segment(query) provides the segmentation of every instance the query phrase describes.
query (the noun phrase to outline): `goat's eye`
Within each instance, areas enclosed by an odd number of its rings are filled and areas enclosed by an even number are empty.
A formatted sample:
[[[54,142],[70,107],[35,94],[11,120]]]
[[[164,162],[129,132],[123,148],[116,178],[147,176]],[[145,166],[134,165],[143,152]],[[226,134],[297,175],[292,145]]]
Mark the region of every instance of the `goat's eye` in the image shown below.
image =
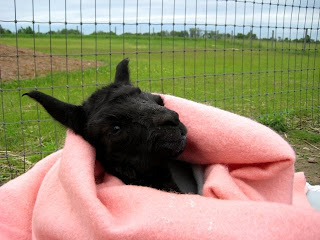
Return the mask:
[[[113,128],[113,134],[117,134],[121,131],[121,127],[117,125],[116,124]]]

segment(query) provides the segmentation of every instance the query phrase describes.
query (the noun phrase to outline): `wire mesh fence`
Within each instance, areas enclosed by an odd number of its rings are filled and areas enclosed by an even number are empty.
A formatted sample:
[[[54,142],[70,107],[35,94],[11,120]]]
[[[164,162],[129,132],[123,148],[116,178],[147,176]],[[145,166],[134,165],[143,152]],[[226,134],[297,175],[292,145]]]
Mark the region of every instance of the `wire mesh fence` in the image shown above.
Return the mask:
[[[7,1],[1,0],[0,19],[0,68],[1,73],[0,90],[1,101],[0,106],[0,182],[5,182],[24,172],[40,159],[60,148],[64,142],[65,129],[55,123],[39,105],[27,98],[23,98],[22,94],[33,89],[41,90],[67,102],[78,104],[96,89],[107,84],[113,80],[116,64],[125,57],[130,57],[131,81],[144,90],[172,94],[208,104],[253,118],[264,123],[273,122],[289,125],[302,124],[306,119],[313,124],[319,124],[320,57],[318,52],[319,38],[320,2],[316,0],[195,0],[139,0],[79,1],[67,0],[45,1],[35,0],[23,1],[19,0]]]

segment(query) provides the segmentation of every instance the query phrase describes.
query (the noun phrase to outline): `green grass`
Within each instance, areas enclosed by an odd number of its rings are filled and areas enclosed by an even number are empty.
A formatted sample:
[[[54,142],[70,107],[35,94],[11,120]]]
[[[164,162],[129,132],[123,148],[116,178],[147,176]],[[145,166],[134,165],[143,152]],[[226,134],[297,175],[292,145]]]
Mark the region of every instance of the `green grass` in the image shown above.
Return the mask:
[[[275,114],[273,115],[266,115],[259,117],[259,122],[273,129],[278,132],[284,132],[288,131],[290,127],[289,127],[287,122],[285,116],[281,114]]]
[[[320,135],[316,133],[314,133],[301,129],[297,129],[290,131],[291,138],[292,137],[296,139],[303,140],[313,143],[320,144]]]
[[[167,93],[212,105],[253,118],[260,118],[261,122],[284,132],[292,125],[287,116],[306,116],[315,122],[319,120],[319,95],[320,59],[316,44],[310,44],[305,52],[301,50],[302,44],[290,42],[277,42],[274,49],[270,49],[271,45],[270,41],[256,40],[252,42],[252,49],[248,40],[236,40],[232,42],[228,39],[193,39],[132,36],[124,38],[120,36],[114,36],[110,39],[102,36],[86,36],[80,37],[68,36],[67,40],[64,36],[38,36],[34,39],[29,36],[18,36],[18,47],[34,49],[38,52],[50,53],[88,60],[97,60],[105,63],[103,67],[87,69],[82,71],[55,73],[33,79],[19,80],[8,82],[1,82],[1,92],[0,115],[4,124],[0,125],[0,159],[6,166],[7,157],[1,157],[5,152],[11,159],[15,156],[23,156],[21,163],[25,160],[31,164],[37,161],[47,154],[61,147],[64,141],[65,129],[55,123],[48,115],[43,108],[27,97],[20,97],[25,92],[36,88],[46,93],[51,94],[61,100],[79,104],[97,88],[112,81],[117,63],[126,56],[130,58],[131,79],[134,84],[147,91]],[[16,46],[16,37],[0,36],[0,44]]]

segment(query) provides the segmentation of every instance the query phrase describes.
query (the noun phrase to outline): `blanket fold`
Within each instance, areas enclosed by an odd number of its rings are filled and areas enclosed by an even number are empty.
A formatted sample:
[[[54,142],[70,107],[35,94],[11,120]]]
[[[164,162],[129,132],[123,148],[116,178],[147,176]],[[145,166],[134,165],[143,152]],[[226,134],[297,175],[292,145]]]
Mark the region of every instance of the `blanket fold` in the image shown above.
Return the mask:
[[[244,199],[273,201],[290,204],[292,200],[292,191],[294,168],[295,154],[289,144],[285,141],[276,133],[270,129],[252,120],[220,109],[183,99],[166,95],[163,96],[166,107],[171,108],[178,112],[182,122],[186,123],[188,130],[188,136],[187,147],[181,158],[186,161],[199,164],[204,164],[208,165],[205,173],[206,177],[205,185],[203,191],[211,196],[215,196],[221,199]],[[235,186],[233,188],[229,188],[230,184]],[[221,165],[214,166],[216,163]],[[230,190],[230,193],[224,194]]]
[[[125,185],[117,178],[103,171],[102,167],[95,160],[95,150],[79,136],[69,130],[63,149],[43,159],[25,174],[7,183],[0,188],[0,239],[320,239],[320,213],[312,209],[308,203],[304,191],[305,181],[303,173],[294,174],[295,155],[289,144],[273,131],[249,119],[212,107],[168,95],[163,95],[165,106],[178,112],[181,120],[188,128],[188,141],[185,152],[180,156],[181,160],[202,165],[205,173],[203,196],[198,195],[169,193],[146,187]]]

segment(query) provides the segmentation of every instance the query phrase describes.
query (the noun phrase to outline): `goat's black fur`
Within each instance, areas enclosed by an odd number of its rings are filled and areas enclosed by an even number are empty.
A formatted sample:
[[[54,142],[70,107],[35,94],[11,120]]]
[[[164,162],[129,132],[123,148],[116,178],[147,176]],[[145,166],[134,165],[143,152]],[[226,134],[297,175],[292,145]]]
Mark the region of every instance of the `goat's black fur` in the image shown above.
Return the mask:
[[[25,94],[39,102],[54,119],[83,137],[96,149],[96,158],[109,173],[118,177],[126,184],[142,185],[168,191],[180,191],[173,179],[168,166],[184,149],[186,141],[186,128],[180,121],[177,113],[165,107],[161,97],[141,90],[130,83],[128,66],[129,60],[125,59],[116,66],[115,82],[95,92],[79,106],[66,103],[38,91],[32,91]]]

